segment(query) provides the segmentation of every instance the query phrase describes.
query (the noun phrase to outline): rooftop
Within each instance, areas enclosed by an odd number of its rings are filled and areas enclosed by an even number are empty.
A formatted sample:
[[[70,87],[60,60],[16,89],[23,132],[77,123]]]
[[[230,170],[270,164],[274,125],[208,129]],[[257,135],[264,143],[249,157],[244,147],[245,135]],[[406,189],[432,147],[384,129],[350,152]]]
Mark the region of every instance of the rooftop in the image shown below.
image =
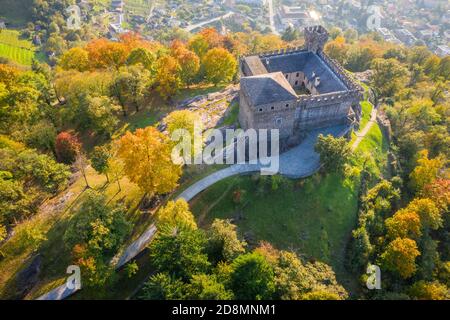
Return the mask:
[[[244,58],[244,61],[248,67],[250,73],[243,76],[240,83],[246,82],[246,78],[251,78],[251,88],[252,96],[257,96],[254,100],[254,105],[263,104],[271,99],[264,93],[262,99],[259,99],[258,95],[261,90],[256,89],[259,87],[263,88],[270,84],[271,94],[277,95],[284,95],[287,87],[289,88],[288,92],[298,97],[289,82],[285,79],[284,74],[301,72],[305,75],[309,82],[313,82],[315,77],[320,77],[320,84],[315,87],[319,94],[324,94],[349,90],[343,82],[318,54],[305,50],[301,50],[284,54],[264,56],[249,56]],[[282,92],[278,93],[273,92],[277,88],[283,88]],[[273,86],[272,81],[280,81],[278,86]],[[280,101],[277,96],[272,102]],[[271,77],[271,81],[268,81],[268,77]],[[288,99],[292,99],[291,95]]]
[[[281,72],[277,72],[273,73],[268,73],[260,75],[245,77],[241,79],[241,88],[250,93],[249,97],[254,106],[268,104],[275,102],[284,101],[289,101],[297,98],[298,96],[294,90]]]

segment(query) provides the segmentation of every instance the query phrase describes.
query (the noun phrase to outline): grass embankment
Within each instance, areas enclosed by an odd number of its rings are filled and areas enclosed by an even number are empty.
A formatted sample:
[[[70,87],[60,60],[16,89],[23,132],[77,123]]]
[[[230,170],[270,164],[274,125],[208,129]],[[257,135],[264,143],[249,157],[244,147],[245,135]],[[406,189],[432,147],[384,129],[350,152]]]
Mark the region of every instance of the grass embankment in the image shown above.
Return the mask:
[[[295,181],[292,185],[282,186],[277,190],[266,191],[262,194],[258,192],[257,182],[251,176],[240,176],[227,179],[216,184],[193,200],[191,207],[201,226],[207,228],[214,219],[234,219],[242,236],[246,235],[257,242],[263,240],[269,242],[278,248],[293,250],[308,259],[315,259],[330,263],[343,281],[348,279],[343,266],[344,248],[356,220],[358,186],[349,180],[333,175],[323,177],[316,175],[307,179]],[[237,207],[233,201],[233,192],[238,189],[244,190],[245,198],[243,208]]]
[[[37,52],[37,48],[28,40],[20,39],[20,35],[19,31],[13,30],[0,30],[0,57],[6,58],[18,64],[26,66],[30,66],[33,60],[36,59],[41,61],[45,59],[45,58],[41,53]]]

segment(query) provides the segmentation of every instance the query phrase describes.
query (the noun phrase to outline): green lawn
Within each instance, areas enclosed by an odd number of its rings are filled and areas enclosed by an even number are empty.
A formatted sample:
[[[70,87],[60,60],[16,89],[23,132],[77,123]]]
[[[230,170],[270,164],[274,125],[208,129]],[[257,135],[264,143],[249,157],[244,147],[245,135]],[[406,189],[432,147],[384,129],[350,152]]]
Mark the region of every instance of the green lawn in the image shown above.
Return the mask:
[[[0,35],[0,56],[11,60],[19,64],[28,66],[32,64],[33,59],[43,60],[44,58],[41,53],[36,52],[36,49],[29,40],[20,39],[20,33],[15,30],[1,30]]]
[[[348,286],[352,287],[352,279],[344,270],[344,250],[352,229],[355,225],[357,214],[357,200],[358,186],[348,180],[336,175],[330,175],[326,177],[316,175],[308,179],[296,181],[275,191],[266,188],[265,194],[258,193],[256,177],[244,176],[233,177],[218,183],[194,199],[191,204],[191,208],[198,219],[199,225],[206,228],[216,218],[235,218],[241,235],[250,235],[256,242],[264,240],[281,249],[294,250],[307,259],[317,259],[331,264],[342,282]],[[243,209],[236,207],[232,199],[233,192],[238,189],[245,190]]]

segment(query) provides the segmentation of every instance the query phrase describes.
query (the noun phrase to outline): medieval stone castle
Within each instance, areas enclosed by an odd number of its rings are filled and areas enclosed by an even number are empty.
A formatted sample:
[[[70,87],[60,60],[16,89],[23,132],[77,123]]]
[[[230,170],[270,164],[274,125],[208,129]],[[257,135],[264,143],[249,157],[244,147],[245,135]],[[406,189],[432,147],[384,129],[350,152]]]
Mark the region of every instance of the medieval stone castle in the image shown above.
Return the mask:
[[[251,128],[258,129],[279,129],[281,141],[286,145],[291,146],[298,144],[305,133],[313,129],[355,122],[359,122],[361,114],[360,102],[362,98],[363,89],[347,75],[346,71],[336,62],[328,57],[323,51],[325,45],[328,40],[328,32],[324,27],[319,26],[305,28],[305,46],[301,48],[287,49],[250,56],[242,57],[240,61],[241,84],[239,121],[244,130]]]

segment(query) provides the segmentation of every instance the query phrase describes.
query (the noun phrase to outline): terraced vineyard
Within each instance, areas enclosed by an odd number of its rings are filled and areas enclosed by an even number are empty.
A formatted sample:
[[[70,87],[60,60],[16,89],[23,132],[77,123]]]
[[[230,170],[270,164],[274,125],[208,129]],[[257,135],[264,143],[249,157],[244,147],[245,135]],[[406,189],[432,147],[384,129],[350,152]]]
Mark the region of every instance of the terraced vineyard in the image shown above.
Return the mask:
[[[36,47],[28,40],[24,40],[20,39],[20,35],[18,31],[14,30],[2,30],[0,33],[0,56],[11,60],[19,64],[26,65],[31,65],[33,58],[39,59],[43,58],[36,51]]]

